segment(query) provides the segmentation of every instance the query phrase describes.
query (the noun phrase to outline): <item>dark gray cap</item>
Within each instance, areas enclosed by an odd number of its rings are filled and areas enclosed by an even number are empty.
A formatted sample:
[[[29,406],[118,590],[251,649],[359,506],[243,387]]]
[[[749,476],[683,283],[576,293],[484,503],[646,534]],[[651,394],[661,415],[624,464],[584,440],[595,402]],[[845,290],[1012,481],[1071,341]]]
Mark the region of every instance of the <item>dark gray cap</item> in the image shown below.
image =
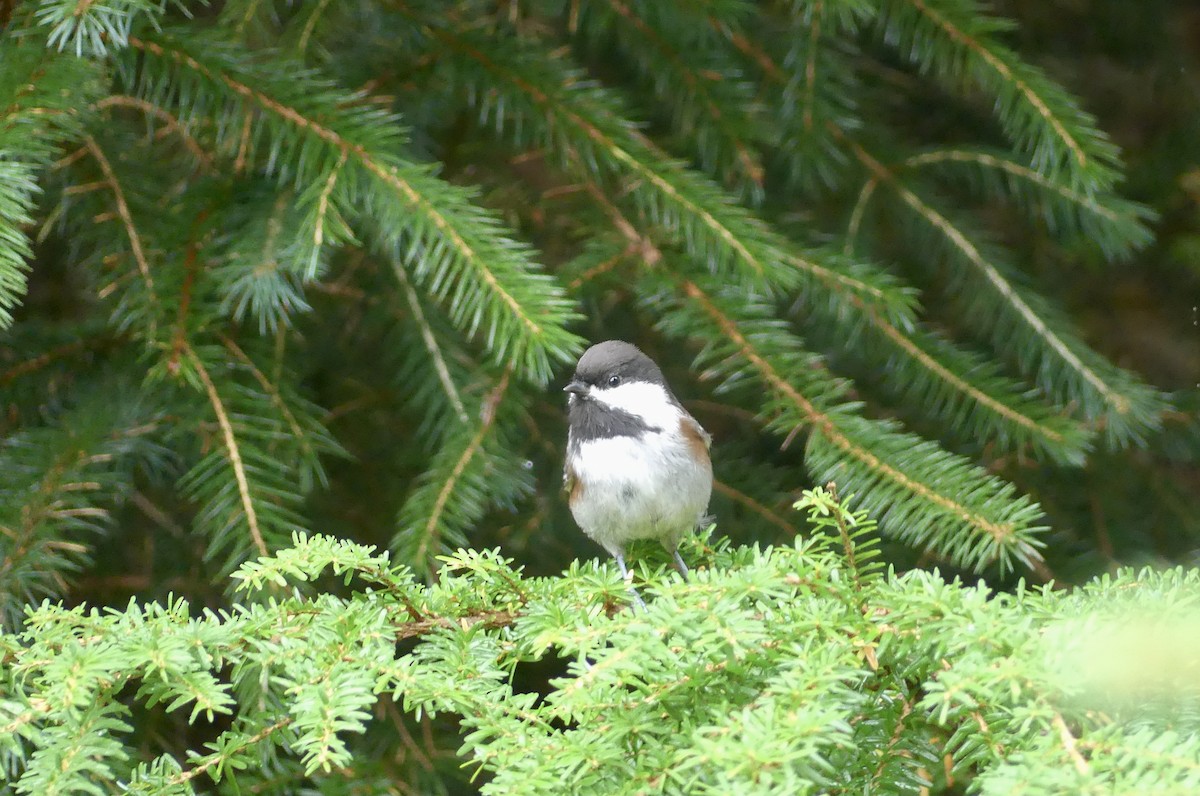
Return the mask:
[[[578,362],[573,380],[590,385],[603,386],[611,376],[618,376],[624,381],[640,381],[656,383],[666,387],[665,380],[661,371],[655,363],[635,346],[627,342],[616,340],[609,340],[594,345],[585,351]]]

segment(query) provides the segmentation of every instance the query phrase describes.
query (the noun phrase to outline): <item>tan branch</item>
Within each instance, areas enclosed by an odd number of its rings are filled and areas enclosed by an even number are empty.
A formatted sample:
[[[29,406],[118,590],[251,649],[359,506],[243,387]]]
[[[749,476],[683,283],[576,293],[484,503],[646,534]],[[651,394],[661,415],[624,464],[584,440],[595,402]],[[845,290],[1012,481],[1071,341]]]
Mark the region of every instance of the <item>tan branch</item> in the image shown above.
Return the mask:
[[[803,115],[804,130],[811,132],[814,125],[814,111],[816,88],[816,67],[817,53],[821,32],[821,19],[824,9],[823,0],[816,0],[812,7],[812,25],[808,56],[805,67],[805,107]]]
[[[269,552],[259,527],[241,454],[231,421],[215,385],[200,359],[188,345],[186,354],[193,364],[202,382],[222,433],[228,458],[233,469],[244,512],[254,545],[262,556],[267,556]]]
[[[205,167],[210,167],[213,162],[212,156],[204,150],[177,117],[157,105],[138,97],[126,95],[109,95],[95,103],[95,108],[102,109],[113,107],[126,107],[138,110],[157,119],[165,125],[165,129],[178,135],[189,152]]]
[[[173,777],[167,784],[172,785],[181,785],[204,773],[215,765],[225,762],[236,753],[253,746],[264,740],[275,732],[291,724],[295,720],[291,717],[286,717],[266,727],[243,742],[227,749],[225,753],[215,753],[206,760],[198,765]]]
[[[1084,776],[1090,775],[1090,768],[1086,760],[1078,750],[1076,739],[1059,713],[1055,713],[1052,721],[1057,731],[1066,751],[1078,773]]]
[[[307,434],[284,399],[277,385],[271,382],[267,377],[254,363],[244,351],[233,339],[221,333],[220,338],[227,349],[248,369],[275,406],[289,427],[294,437],[309,456],[315,458],[316,454]]]
[[[742,505],[772,524],[778,527],[787,533],[792,535],[796,534],[796,528],[780,515],[759,501],[747,494],[715,478],[713,484],[713,490]]]
[[[84,143],[89,152],[97,162],[105,179],[113,194],[117,207],[117,213],[124,226],[134,258],[153,305],[157,308],[158,300],[153,279],[147,259],[143,250],[140,236],[135,225],[123,190],[109,161],[92,136],[85,136]],[[152,335],[157,322],[152,315],[151,323]]]
[[[432,359],[438,379],[461,422],[467,423],[469,419],[464,405],[452,378],[438,342],[420,304],[419,298],[403,266],[393,259],[393,269],[404,293],[407,302],[420,331],[424,344]]]
[[[504,372],[496,386],[483,402],[483,414],[479,427],[463,451],[438,494],[428,519],[414,559],[419,561],[427,556],[430,548],[439,536],[437,528],[449,499],[470,462],[478,453],[497,415],[498,405],[508,387],[511,374],[511,367]]]

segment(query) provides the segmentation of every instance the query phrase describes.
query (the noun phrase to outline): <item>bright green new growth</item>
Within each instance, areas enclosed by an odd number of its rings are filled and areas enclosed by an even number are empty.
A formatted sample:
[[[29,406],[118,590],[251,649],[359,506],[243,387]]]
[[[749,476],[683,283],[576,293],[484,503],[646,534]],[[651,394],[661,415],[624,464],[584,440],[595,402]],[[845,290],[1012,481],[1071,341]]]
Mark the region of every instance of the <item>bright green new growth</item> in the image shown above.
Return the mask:
[[[463,740],[458,757],[488,793],[916,793],[920,789],[974,793],[1187,792],[1200,786],[1200,698],[1195,620],[1200,588],[1195,572],[1124,571],[1071,594],[1022,588],[1007,596],[919,571],[896,576],[880,564],[874,523],[821,488],[801,498],[814,532],[794,545],[763,548],[689,543],[694,577],[685,584],[662,562],[642,571],[649,610],[633,612],[613,567],[574,564],[561,577],[528,578],[497,552],[461,550],[446,558],[437,586],[423,586],[385,553],[325,536],[296,535],[293,547],[242,566],[234,576],[240,593],[274,597],[226,612],[196,611],[181,600],[102,611],[44,605],[29,612],[23,635],[0,637],[6,665],[0,704],[3,762],[17,793],[138,793],[295,792],[306,783],[324,793],[342,793],[415,773],[366,752],[398,722],[456,719]],[[211,727],[204,746],[168,751],[131,730],[134,712]],[[559,671],[544,694],[521,689],[524,668],[549,664]],[[308,583],[346,584],[346,589],[305,597]]]

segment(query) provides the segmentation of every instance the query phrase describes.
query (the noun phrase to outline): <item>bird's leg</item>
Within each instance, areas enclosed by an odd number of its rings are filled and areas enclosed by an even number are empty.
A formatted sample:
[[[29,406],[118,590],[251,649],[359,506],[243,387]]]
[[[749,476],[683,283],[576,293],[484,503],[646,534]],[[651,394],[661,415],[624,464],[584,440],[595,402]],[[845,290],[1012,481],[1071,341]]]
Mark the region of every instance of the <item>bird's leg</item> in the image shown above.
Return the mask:
[[[617,564],[622,577],[636,605],[645,610],[646,606],[640,595],[632,583],[632,574],[627,568],[624,560],[623,551],[619,550],[613,552]]]
[[[685,563],[682,559],[677,548],[672,551],[673,562],[675,567],[682,577],[685,582],[689,581],[689,570]]]

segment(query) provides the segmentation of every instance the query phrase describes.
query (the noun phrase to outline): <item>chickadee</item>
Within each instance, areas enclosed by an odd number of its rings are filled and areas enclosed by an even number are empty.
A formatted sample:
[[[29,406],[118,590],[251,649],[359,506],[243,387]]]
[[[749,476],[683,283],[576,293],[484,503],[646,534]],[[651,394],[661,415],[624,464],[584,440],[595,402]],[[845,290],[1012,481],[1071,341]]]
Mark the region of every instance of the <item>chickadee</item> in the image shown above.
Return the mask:
[[[573,378],[563,390],[568,393],[569,428],[564,477],[571,512],[582,531],[612,554],[637,603],[641,604],[624,559],[625,544],[637,539],[656,539],[671,553],[677,569],[686,580],[688,569],[677,550],[681,535],[694,529],[704,518],[711,494],[712,472],[709,451],[711,437],[674,397],[658,366],[634,345],[613,339],[590,347],[579,360]]]

